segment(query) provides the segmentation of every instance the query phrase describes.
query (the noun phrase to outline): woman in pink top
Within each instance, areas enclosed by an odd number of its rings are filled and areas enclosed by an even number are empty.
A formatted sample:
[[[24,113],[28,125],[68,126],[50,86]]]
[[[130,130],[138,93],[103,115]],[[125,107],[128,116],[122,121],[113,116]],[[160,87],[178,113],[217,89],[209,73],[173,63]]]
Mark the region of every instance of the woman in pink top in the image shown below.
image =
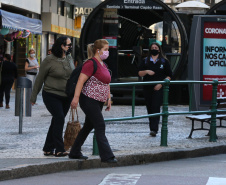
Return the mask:
[[[94,75],[94,66],[93,61],[88,59],[83,65],[82,70],[77,83],[73,99],[71,105],[73,109],[77,108],[78,102],[80,103],[80,107],[84,112],[86,116],[84,125],[77,137],[70,151],[69,158],[74,159],[85,159],[89,158],[81,153],[81,147],[92,129],[95,129],[96,137],[101,160],[103,162],[112,163],[116,163],[117,161],[111,149],[107,139],[105,135],[105,124],[104,119],[102,113],[103,105],[107,100],[107,108],[104,110],[108,111],[111,109],[110,88],[109,84],[111,80],[111,77],[107,67],[104,63],[103,60],[107,59],[109,55],[109,44],[107,40],[103,39],[100,39],[95,41],[93,45],[88,45],[88,53],[97,64],[97,69]]]

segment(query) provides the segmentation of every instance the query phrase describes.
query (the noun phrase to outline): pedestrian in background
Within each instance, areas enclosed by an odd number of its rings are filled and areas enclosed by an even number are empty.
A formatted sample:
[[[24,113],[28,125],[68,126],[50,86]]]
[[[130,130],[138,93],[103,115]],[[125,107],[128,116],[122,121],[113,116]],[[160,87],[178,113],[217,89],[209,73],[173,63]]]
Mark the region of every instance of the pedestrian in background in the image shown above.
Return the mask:
[[[94,42],[95,43],[88,46],[88,56],[91,56],[94,61],[95,59],[97,66],[97,71],[93,74],[94,70],[94,66],[93,61],[88,59],[83,65],[82,70],[77,83],[73,99],[71,105],[73,109],[77,108],[78,102],[79,102],[81,108],[86,115],[85,122],[83,127],[79,133],[70,151],[69,158],[74,159],[86,159],[89,158],[81,153],[81,147],[85,141],[88,135],[94,127],[100,156],[102,162],[115,163],[117,162],[105,135],[105,124],[104,119],[102,113],[103,105],[107,100],[107,108],[104,110],[109,111],[111,108],[111,103],[110,88],[109,84],[111,80],[111,76],[106,65],[104,64],[103,60],[107,59],[109,55],[109,44],[107,40],[103,39],[99,39]]]
[[[41,89],[44,82],[42,94],[43,100],[46,107],[52,116],[51,124],[49,129],[43,149],[45,156],[54,155],[60,157],[68,155],[64,148],[64,144],[62,134],[66,116],[70,107],[71,102],[72,98],[67,96],[65,92],[66,84],[74,68],[73,60],[71,56],[66,54],[71,47],[71,40],[67,37],[59,37],[54,44],[52,48],[52,54],[47,56],[41,64],[40,70],[37,76],[33,89],[31,97],[31,102],[33,106],[36,102],[37,96]]]
[[[51,55],[52,53],[51,49],[48,49],[47,55]]]
[[[0,87],[0,107],[3,107],[3,103],[4,93],[5,95],[5,104],[6,104],[5,108],[8,109],[10,108],[9,104],[10,100],[10,92],[13,85],[14,81],[17,77],[17,65],[16,67],[15,63],[11,62],[11,56],[9,54],[5,54],[5,57],[4,55],[3,60],[0,65],[2,65],[2,69],[1,76],[2,81]]]
[[[162,81],[167,78],[171,81],[172,75],[172,71],[170,67],[170,65],[168,61],[164,55],[161,46],[157,43],[152,43],[149,48],[149,53],[147,57],[141,63],[139,67],[139,69],[138,76],[143,77],[143,81]],[[162,84],[159,84],[155,85],[149,85],[143,86],[144,97],[145,99],[148,114],[160,113],[160,106],[162,105],[163,97],[163,91]],[[158,132],[158,125],[160,120],[160,116],[155,116],[157,117],[149,117],[149,121],[150,135],[154,137],[155,137]]]
[[[32,88],[33,87],[36,77],[38,73],[39,66],[37,58],[35,56],[35,50],[32,48],[31,48],[28,53],[29,55],[30,56],[26,59],[25,64],[25,68],[26,76],[30,81],[31,79],[32,84]]]

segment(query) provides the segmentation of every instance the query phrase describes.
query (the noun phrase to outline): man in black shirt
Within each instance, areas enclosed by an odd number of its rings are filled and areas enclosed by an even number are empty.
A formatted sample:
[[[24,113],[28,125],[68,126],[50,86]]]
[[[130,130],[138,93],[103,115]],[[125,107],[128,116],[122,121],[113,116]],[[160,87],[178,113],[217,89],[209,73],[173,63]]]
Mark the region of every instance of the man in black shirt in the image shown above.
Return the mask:
[[[2,73],[1,71],[2,82],[0,88],[0,107],[3,107],[3,98],[5,93],[5,99],[6,107],[4,108],[8,109],[10,108],[9,104],[10,98],[10,91],[14,82],[14,78],[15,80],[17,77],[17,66],[12,62],[10,62],[11,58],[12,57],[8,54],[5,54],[3,60],[0,65],[2,65]]]
[[[143,77],[143,81],[162,81],[167,78],[171,81],[172,76],[172,72],[168,61],[164,55],[163,55],[161,47],[158,43],[152,43],[149,48],[149,52],[148,57],[143,60],[140,65],[138,75],[141,77]],[[158,84],[156,85],[152,85],[144,86],[143,88],[144,96],[148,113],[149,114],[160,113],[160,107],[162,104],[163,95],[163,91],[162,84]],[[150,133],[151,136],[155,137],[158,131],[158,126],[160,118],[159,116],[155,117],[149,117],[149,121]]]

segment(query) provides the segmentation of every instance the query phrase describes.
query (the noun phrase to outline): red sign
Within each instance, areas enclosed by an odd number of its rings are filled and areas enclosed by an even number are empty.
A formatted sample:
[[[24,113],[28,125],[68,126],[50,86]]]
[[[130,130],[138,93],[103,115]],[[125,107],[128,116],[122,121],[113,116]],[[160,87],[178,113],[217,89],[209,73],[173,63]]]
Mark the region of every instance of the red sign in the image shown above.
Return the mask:
[[[226,39],[226,23],[218,22],[205,22],[204,27],[204,38],[217,38]]]

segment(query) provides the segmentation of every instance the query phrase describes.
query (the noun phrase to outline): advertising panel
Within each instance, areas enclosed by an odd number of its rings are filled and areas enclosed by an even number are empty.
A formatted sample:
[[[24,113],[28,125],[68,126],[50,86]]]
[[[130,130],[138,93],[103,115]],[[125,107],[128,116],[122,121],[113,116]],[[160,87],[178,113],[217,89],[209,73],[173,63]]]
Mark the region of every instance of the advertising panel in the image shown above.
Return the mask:
[[[203,71],[203,81],[211,81],[215,80],[222,81],[226,81],[226,22],[204,22],[203,35]],[[203,87],[203,94],[202,92],[203,101],[210,101],[212,98],[212,85],[210,84],[204,84]],[[218,84],[218,89],[217,96],[220,97],[225,97],[226,95],[226,84],[220,84],[219,86]]]

